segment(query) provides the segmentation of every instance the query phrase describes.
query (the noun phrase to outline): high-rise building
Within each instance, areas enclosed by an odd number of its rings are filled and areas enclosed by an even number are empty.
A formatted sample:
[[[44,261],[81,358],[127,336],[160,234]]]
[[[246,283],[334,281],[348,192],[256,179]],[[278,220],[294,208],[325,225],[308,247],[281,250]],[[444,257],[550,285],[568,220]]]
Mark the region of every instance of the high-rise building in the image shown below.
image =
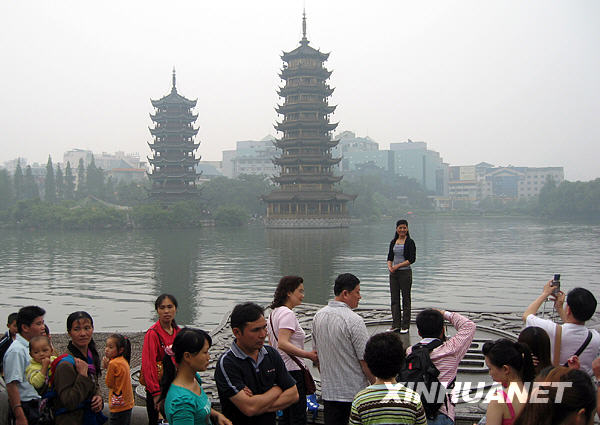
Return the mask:
[[[198,115],[191,112],[196,105],[197,100],[189,100],[177,92],[175,70],[173,70],[171,93],[158,100],[151,100],[152,105],[155,109],[155,113],[149,115],[155,125],[149,130],[154,138],[154,143],[147,143],[153,152],[153,158],[147,158],[152,167],[152,173],[148,175],[152,182],[152,187],[149,194],[151,198],[164,202],[173,202],[196,197],[199,193],[199,189],[196,185],[199,176],[196,170],[196,166],[200,159],[195,157],[194,151],[196,151],[200,143],[195,143],[194,138],[199,130],[192,125],[197,119]]]
[[[278,92],[284,101],[282,105],[278,105],[277,111],[284,119],[275,126],[284,135],[275,142],[276,147],[281,150],[281,155],[275,158],[274,162],[279,168],[280,174],[272,179],[280,186],[262,199],[267,203],[267,216],[265,221],[266,227],[297,227],[302,228],[347,227],[350,221],[347,211],[347,202],[353,200],[355,196],[342,193],[333,186],[343,178],[333,174],[333,168],[342,158],[334,158],[330,150],[339,143],[332,138],[332,132],[337,127],[337,123],[330,123],[330,116],[336,108],[328,104],[328,99],[335,90],[326,83],[332,73],[323,66],[329,55],[311,47],[306,36],[306,15],[302,20],[303,35],[299,47],[282,55],[283,69],[280,75],[285,84]]]

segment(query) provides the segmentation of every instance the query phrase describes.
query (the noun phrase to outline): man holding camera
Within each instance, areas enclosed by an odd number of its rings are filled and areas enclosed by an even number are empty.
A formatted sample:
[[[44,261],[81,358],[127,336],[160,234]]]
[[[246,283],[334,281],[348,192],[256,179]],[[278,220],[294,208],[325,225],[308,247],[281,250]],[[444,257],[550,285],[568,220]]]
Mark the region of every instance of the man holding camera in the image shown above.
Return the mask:
[[[553,365],[566,365],[569,358],[574,355],[578,355],[582,370],[593,376],[592,367],[592,361],[600,355],[600,335],[596,330],[586,328],[585,323],[594,315],[598,301],[589,290],[582,288],[573,288],[566,296],[566,307],[563,308],[565,293],[555,290],[552,279],[545,284],[541,295],[529,305],[522,317],[527,327],[536,326],[543,328],[548,334],[550,339]],[[535,315],[542,304],[549,297],[553,298],[555,307],[564,325],[559,325],[550,320],[540,318]]]

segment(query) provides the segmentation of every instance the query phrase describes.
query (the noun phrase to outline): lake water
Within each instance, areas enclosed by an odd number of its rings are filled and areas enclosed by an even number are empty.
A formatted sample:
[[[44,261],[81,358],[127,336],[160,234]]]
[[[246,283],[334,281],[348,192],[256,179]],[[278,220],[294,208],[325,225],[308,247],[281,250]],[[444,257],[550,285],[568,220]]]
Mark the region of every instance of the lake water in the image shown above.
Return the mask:
[[[385,306],[389,303],[388,274],[386,264],[387,249],[394,230],[394,222],[385,222],[371,225],[356,225],[348,229],[322,230],[291,230],[265,229],[259,226],[168,231],[39,232],[2,230],[0,234],[0,321],[23,305],[37,304],[47,309],[46,320],[53,332],[64,332],[66,315],[74,310],[86,310],[94,316],[97,330],[144,330],[155,320],[153,301],[162,292],[172,293],[179,299],[178,322],[210,329],[237,303],[250,300],[266,305],[270,302],[278,279],[286,273],[304,276],[306,292],[305,302],[325,304],[331,296],[333,279],[341,272],[352,272],[361,279],[362,307]],[[583,286],[600,296],[600,225],[585,223],[551,223],[525,218],[455,218],[415,217],[410,220],[410,232],[417,245],[417,261],[413,267],[413,308],[435,306],[471,311],[521,311],[539,294],[544,283],[555,273],[561,273],[563,289]]]

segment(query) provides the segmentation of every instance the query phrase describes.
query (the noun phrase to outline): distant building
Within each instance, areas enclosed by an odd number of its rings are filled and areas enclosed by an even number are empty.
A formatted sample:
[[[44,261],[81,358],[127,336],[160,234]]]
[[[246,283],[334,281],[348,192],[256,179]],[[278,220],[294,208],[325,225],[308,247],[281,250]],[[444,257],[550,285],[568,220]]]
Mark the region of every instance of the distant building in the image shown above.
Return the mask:
[[[335,136],[336,139],[339,139],[339,143],[336,147],[332,149],[332,155],[343,158],[338,167],[340,172],[361,170],[362,169],[376,167],[383,170],[388,171],[393,167],[393,155],[388,151],[380,151],[378,143],[368,137],[357,137],[354,132],[349,131],[345,131]]]
[[[276,155],[276,148],[274,144],[275,139],[271,134],[258,141],[250,140],[236,142],[236,150],[223,151],[223,158],[222,165],[223,175],[232,178],[236,178],[242,174],[274,176],[277,172],[277,168],[273,162],[273,160]]]
[[[104,152],[100,154],[94,154],[91,150],[73,149],[63,153],[63,160],[61,167],[64,171],[68,161],[75,175],[80,159],[82,159],[86,168],[91,162],[92,156],[96,166],[104,171],[105,178],[111,177],[114,182],[119,181],[129,182],[134,181],[141,182],[147,179],[145,162],[140,161],[139,153],[133,153],[127,154],[122,151],[118,151],[113,154]]]
[[[502,167],[496,167],[487,163],[481,163],[476,165],[464,166],[449,166],[449,195],[451,199],[472,202],[476,202],[488,198],[511,200],[536,197],[549,179],[553,180],[556,184],[560,184],[564,179],[564,167],[516,167],[512,166]]]
[[[437,171],[444,169],[442,158],[438,152],[427,149],[427,143],[423,142],[413,142],[409,139],[407,142],[397,143],[390,143],[390,150],[394,152],[394,166],[393,170],[395,174],[408,177],[413,178],[423,186],[427,191],[439,194],[443,194],[445,189],[444,172]]]

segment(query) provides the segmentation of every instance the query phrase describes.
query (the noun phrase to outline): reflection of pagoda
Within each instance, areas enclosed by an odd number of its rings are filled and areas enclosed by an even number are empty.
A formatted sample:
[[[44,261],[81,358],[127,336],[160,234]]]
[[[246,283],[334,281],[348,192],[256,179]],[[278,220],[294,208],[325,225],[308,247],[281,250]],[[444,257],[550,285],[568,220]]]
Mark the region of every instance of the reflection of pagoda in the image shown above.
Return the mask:
[[[150,128],[150,132],[154,138],[154,143],[147,143],[155,155],[148,159],[153,168],[152,173],[148,175],[152,182],[150,197],[165,202],[173,202],[197,197],[199,191],[196,187],[196,182],[198,178],[195,168],[199,160],[194,154],[200,143],[194,143],[194,137],[199,130],[191,125],[196,121],[197,115],[193,114],[191,109],[196,106],[196,100],[190,100],[177,93],[175,71],[173,69],[172,86],[171,93],[158,100],[150,100],[156,112],[149,115],[155,124],[154,128]]]
[[[349,223],[346,203],[356,197],[334,190],[333,186],[343,178],[333,175],[332,169],[342,158],[332,158],[331,149],[339,143],[330,136],[338,123],[329,123],[329,116],[335,110],[335,106],[329,106],[327,100],[334,90],[325,82],[331,74],[322,64],[330,55],[310,47],[306,35],[306,18],[304,14],[303,21],[303,37],[295,50],[283,53],[282,58],[285,63],[280,76],[286,83],[278,92],[285,102],[277,107],[277,112],[283,115],[283,120],[275,126],[284,135],[274,143],[281,151],[281,155],[273,160],[280,168],[280,175],[273,179],[280,187],[262,198],[267,204],[266,227],[347,227]]]

